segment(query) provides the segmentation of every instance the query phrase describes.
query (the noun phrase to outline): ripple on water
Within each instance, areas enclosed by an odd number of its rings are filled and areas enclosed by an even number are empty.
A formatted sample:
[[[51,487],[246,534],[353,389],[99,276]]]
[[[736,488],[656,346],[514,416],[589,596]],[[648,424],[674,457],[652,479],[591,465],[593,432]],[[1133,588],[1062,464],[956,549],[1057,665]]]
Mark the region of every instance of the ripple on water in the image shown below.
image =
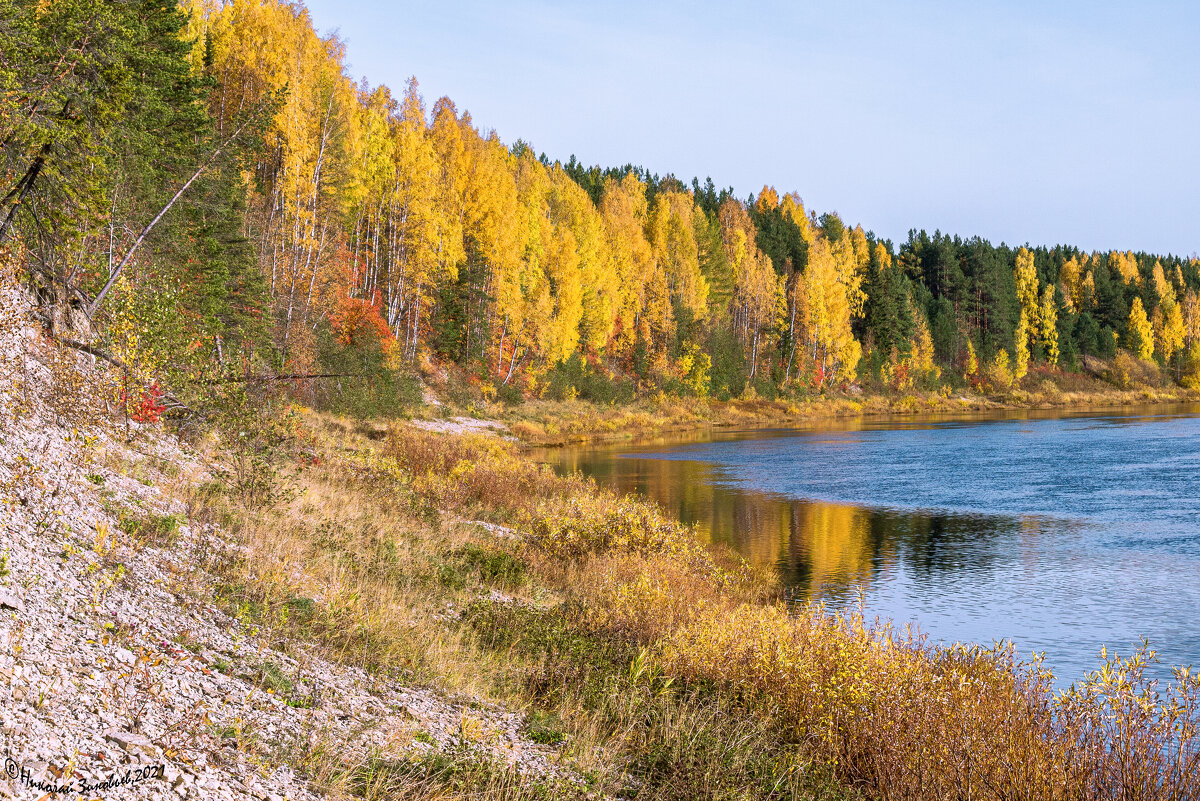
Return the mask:
[[[730,545],[754,563],[775,566],[800,597],[846,608],[862,598],[870,615],[917,623],[936,640],[986,642],[1011,638],[1023,652],[1043,651],[1065,684],[1094,666],[1101,644],[1126,654],[1145,636],[1168,664],[1200,664],[1200,520],[1195,499],[1200,496],[1200,419],[1188,413],[1078,418],[849,426],[844,430],[739,432],[675,446],[620,450],[564,451],[555,455],[563,469],[579,469],[606,485],[650,495],[715,542]]]

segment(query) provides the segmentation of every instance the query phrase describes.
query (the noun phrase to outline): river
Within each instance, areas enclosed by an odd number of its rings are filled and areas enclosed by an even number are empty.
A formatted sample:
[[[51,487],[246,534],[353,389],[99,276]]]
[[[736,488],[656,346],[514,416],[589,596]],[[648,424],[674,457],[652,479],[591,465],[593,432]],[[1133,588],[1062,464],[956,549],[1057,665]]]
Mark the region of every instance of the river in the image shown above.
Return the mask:
[[[1165,678],[1171,665],[1200,664],[1200,406],[1056,416],[1030,412],[948,419],[895,418],[829,422],[804,428],[716,431],[633,445],[559,449],[539,455],[562,472],[580,471],[604,485],[650,497],[713,543],[728,545],[752,563],[776,569],[796,597],[840,608],[863,601],[868,615],[916,625],[936,641],[985,643],[1011,639],[1021,653],[1043,652],[1061,687],[1097,667],[1101,645],[1126,655],[1146,637],[1161,659],[1154,673]]]

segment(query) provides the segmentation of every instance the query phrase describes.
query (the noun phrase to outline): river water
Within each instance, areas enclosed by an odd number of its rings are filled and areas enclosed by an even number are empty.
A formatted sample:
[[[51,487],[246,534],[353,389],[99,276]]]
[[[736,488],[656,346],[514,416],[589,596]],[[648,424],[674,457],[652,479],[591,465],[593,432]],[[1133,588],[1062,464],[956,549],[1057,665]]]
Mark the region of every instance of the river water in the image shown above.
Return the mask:
[[[1043,652],[1061,687],[1097,666],[1101,645],[1126,655],[1146,637],[1162,661],[1155,674],[1166,677],[1170,665],[1200,664],[1200,406],[1057,417],[1022,413],[964,419],[865,419],[806,428],[715,432],[637,445],[566,449],[541,454],[561,472],[581,471],[601,484],[652,498],[711,542],[729,546],[753,563],[775,568],[797,597],[841,608],[863,601],[868,614],[901,624],[914,622],[935,641],[985,643],[1012,639],[1021,653]]]

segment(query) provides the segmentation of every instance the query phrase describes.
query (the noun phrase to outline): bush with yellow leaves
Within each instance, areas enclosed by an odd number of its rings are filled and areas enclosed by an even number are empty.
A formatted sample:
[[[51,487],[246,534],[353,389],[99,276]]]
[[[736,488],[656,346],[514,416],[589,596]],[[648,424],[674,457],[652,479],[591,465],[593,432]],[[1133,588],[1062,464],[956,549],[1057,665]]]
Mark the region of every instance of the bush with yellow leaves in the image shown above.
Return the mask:
[[[439,438],[422,433],[398,432],[389,441],[392,457],[438,503],[470,504],[517,519],[532,571],[564,594],[563,623],[644,650],[646,663],[683,691],[729,698],[738,710],[775,731],[781,742],[793,743],[846,786],[878,798],[1188,799],[1200,796],[1200,676],[1181,670],[1165,689],[1145,677],[1153,653],[1144,650],[1125,660],[1113,659],[1065,693],[1055,693],[1052,676],[1039,661],[1021,662],[1010,643],[990,647],[933,645],[915,631],[866,620],[861,612],[834,614],[822,607],[779,603],[770,581],[702,546],[693,529],[668,518],[652,503],[603,491],[588,481],[560,478],[521,459],[513,447],[493,439]]]

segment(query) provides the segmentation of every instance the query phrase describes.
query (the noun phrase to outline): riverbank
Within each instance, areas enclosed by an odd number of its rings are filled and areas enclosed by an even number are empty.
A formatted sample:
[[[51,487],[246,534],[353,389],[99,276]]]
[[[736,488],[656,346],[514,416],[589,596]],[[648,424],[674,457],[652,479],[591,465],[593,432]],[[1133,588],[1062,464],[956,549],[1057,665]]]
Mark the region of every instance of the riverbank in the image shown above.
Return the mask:
[[[794,598],[824,602],[836,610],[853,609],[860,601],[872,614],[898,622],[918,621],[922,631],[939,642],[1013,641],[1022,654],[1042,652],[1061,689],[1095,668],[1102,645],[1126,655],[1147,638],[1161,659],[1147,673],[1168,681],[1172,666],[1195,663],[1197,655],[1194,609],[1200,604],[1200,561],[1195,548],[1200,531],[1193,520],[1195,443],[1200,436],[1200,404],[1141,406],[1101,412],[1003,411],[809,421],[786,427],[719,429],[661,436],[652,440],[530,450],[529,456],[553,466],[559,473],[588,475],[600,486],[652,500],[675,519],[694,525],[701,540],[728,546],[751,563],[776,573]],[[1163,580],[1162,564],[1171,563],[1170,580]]]
[[[576,477],[558,477],[527,461],[516,446],[490,437],[433,434],[397,424],[352,457],[356,474],[372,473],[413,494],[412,505],[437,508],[444,515],[488,521],[496,537],[489,546],[521,562],[529,591],[515,604],[490,599],[470,606],[460,620],[480,645],[518,659],[522,696],[563,721],[573,740],[626,756],[632,774],[684,782],[680,770],[702,768],[709,780],[733,778],[711,761],[714,749],[745,770],[752,752],[770,747],[771,781],[796,781],[788,797],[849,796],[915,798],[951,798],[967,786],[982,787],[982,797],[1080,797],[1138,783],[1143,798],[1187,797],[1199,790],[1184,764],[1200,745],[1193,730],[1162,725],[1183,705],[1195,720],[1200,679],[1186,675],[1160,697],[1143,676],[1144,653],[1128,661],[1113,660],[1063,694],[1055,694],[1040,664],[1021,663],[1009,647],[937,646],[910,632],[869,622],[856,613],[834,617],[820,608],[785,606],[772,579],[725,555],[698,547],[694,531],[669,520],[654,505],[609,493]],[[693,735],[698,708],[715,727],[688,742],[708,741],[704,766],[676,763],[661,775],[634,753],[613,746],[612,672],[639,678],[630,692],[658,697],[659,712]],[[680,731],[655,728],[638,746],[678,754]],[[343,443],[349,424],[326,419],[319,424]],[[1134,715],[1131,700],[1140,696],[1149,702]],[[676,797],[704,796],[693,785]]]
[[[480,586],[464,580],[452,594],[443,593],[439,554],[456,546],[469,527],[429,525],[360,486],[338,493],[344,461],[308,450],[294,427],[286,451],[249,450],[253,461],[239,464],[210,432],[184,442],[157,424],[112,417],[106,370],[39,336],[0,294],[0,752],[0,800],[80,793],[88,799],[116,787],[123,797],[237,800],[439,798],[465,785],[484,798],[583,798],[589,781],[566,760],[556,738],[520,707],[507,707],[469,678],[487,661],[461,657],[453,608],[473,601]],[[291,416],[264,405],[254,419],[265,425],[287,424]]]
[[[1200,391],[1175,385],[1120,388],[1097,377],[1043,369],[1033,371],[1021,386],[1003,394],[980,394],[964,390],[899,394],[831,393],[785,400],[736,399],[725,402],[702,398],[683,398],[663,395],[641,398],[629,404],[605,405],[582,400],[558,401],[532,399],[514,405],[478,399],[466,405],[440,404],[427,406],[415,416],[436,430],[465,432],[464,419],[476,428],[498,423],[527,446],[551,447],[648,438],[711,428],[795,426],[822,420],[924,415],[965,415],[984,412],[1035,410],[1082,413],[1164,404],[1200,403]],[[451,427],[446,421],[457,419],[458,425]]]
[[[729,599],[754,600],[772,593],[771,583],[734,563],[715,558],[647,505],[623,503],[525,462],[512,444],[486,433],[436,434],[405,424],[388,425],[382,438],[358,421],[312,414],[266,394],[181,441],[159,424],[111,415],[109,371],[17,324],[0,329],[0,527],[0,746],[7,759],[0,798],[27,798],[45,789],[120,787],[130,798],[301,799],[553,799],[774,797],[796,799],[857,797],[765,720],[739,715],[734,694],[683,686],[669,678],[642,637],[616,633],[600,605],[578,606],[572,576],[603,592],[604,572],[577,562],[604,540],[614,570],[626,548],[653,547],[669,576],[720,575]],[[673,604],[715,598],[716,588],[697,585],[699,594]],[[553,527],[593,521],[578,537]]]
[[[128,769],[163,766],[129,795],[147,798],[429,798],[524,799],[945,798],[975,786],[982,797],[1086,797],[1121,786],[1144,798],[1190,797],[1200,790],[1184,762],[1197,750],[1196,729],[1164,724],[1196,718],[1200,679],[1186,676],[1170,695],[1145,701],[1138,663],[1113,661],[1070,694],[1055,697],[1037,666],[1018,663],[1010,649],[944,648],[862,618],[785,605],[773,577],[699,543],[694,533],[648,502],[622,497],[531,462],[517,444],[485,431],[431,432],[401,421],[379,426],[297,409],[263,394],[232,429],[196,430],[185,443],[151,423],[123,426],[106,415],[90,366],[23,332],[0,351],[22,363],[4,415],[3,524],[9,532],[0,578],[4,750],[37,781],[106,781]],[[27,787],[5,783],[1,793],[23,798]],[[25,342],[46,350],[28,357]]]

